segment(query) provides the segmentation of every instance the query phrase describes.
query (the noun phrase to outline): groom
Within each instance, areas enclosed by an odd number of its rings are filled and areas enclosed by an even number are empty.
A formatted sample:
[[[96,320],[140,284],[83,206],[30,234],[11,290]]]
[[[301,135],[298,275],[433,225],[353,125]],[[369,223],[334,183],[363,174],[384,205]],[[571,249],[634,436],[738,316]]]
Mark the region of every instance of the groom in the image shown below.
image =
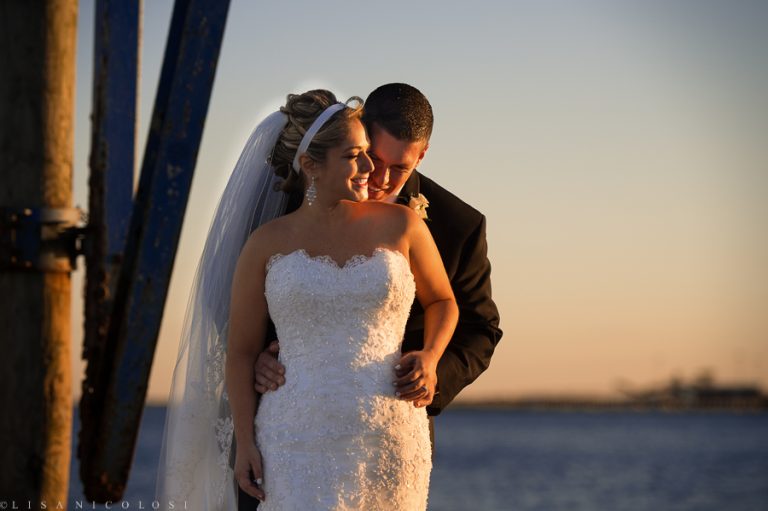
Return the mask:
[[[437,393],[427,407],[432,432],[432,417],[441,413],[463,388],[471,383],[488,367],[495,347],[502,335],[499,325],[499,314],[491,295],[490,264],[487,257],[486,222],[484,215],[416,170],[428,150],[433,123],[432,109],[426,97],[414,87],[400,83],[392,83],[376,88],[365,101],[363,120],[371,142],[369,153],[375,167],[368,180],[369,200],[395,202],[414,208],[424,218],[442,257],[460,312],[458,326],[437,367]],[[255,390],[263,394],[285,383],[283,366],[274,358],[280,346],[275,341],[257,358]],[[424,311],[415,300],[407,325],[402,348],[403,352],[421,349],[424,335]],[[250,497],[240,490],[240,510]],[[404,367],[398,372],[398,377],[407,373],[410,368]],[[293,210],[300,205],[301,197],[294,199]],[[393,388],[393,392],[403,390],[404,384]]]

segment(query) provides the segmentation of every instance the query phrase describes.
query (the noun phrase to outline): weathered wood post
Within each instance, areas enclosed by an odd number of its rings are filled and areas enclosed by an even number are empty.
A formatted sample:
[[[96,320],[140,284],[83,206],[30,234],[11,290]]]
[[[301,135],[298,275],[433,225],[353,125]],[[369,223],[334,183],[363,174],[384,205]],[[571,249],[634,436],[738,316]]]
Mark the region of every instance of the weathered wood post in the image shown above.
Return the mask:
[[[70,264],[66,248],[55,238],[60,226],[72,223],[72,191],[77,0],[16,1],[0,0],[0,209],[0,300],[0,372],[3,376],[0,391],[0,495],[5,502],[15,501],[18,508],[39,508],[41,500],[54,509],[59,501],[66,507],[70,459],[72,404],[70,357]]]

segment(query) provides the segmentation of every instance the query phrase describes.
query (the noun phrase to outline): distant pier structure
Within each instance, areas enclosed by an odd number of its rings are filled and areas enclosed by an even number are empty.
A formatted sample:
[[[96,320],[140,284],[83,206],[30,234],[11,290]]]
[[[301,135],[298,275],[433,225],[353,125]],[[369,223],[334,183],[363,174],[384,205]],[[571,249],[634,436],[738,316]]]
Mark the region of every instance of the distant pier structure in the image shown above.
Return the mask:
[[[602,410],[671,411],[723,411],[746,412],[768,412],[768,396],[757,384],[724,385],[715,383],[714,378],[706,371],[688,383],[674,376],[665,384],[634,390],[624,388],[614,397],[600,397],[565,395],[543,395],[460,403],[458,406],[531,410],[563,410],[577,411]]]
[[[688,383],[673,377],[667,385],[631,393],[629,399],[637,405],[642,406],[663,409],[720,410],[768,410],[768,398],[757,385],[748,384],[736,385],[717,385],[712,377],[705,374]]]

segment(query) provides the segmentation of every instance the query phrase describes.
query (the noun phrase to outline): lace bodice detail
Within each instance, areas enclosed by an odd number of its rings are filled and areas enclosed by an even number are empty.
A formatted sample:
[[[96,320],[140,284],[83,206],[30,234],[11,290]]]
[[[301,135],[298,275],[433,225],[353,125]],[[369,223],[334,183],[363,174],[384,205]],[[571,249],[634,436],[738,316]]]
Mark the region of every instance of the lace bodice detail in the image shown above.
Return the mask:
[[[328,256],[310,256],[304,249],[271,257],[267,265],[265,296],[280,342],[280,360],[286,368],[285,385],[262,396],[256,419],[257,442],[264,458],[266,500],[258,510],[286,509],[371,510],[397,509],[412,510],[425,509],[431,460],[431,451],[426,410],[395,398],[392,383],[408,315],[415,295],[415,281],[406,257],[396,250],[377,248],[371,256],[357,255],[340,265]]]
[[[298,250],[286,255],[277,254],[268,261],[265,291],[271,317],[275,324],[281,344],[280,358],[290,362],[294,356],[318,355],[325,359],[330,354],[367,360],[398,352],[415,291],[415,284],[407,259],[398,251],[377,247],[371,256],[355,255],[340,266],[329,256],[310,256],[305,250]],[[342,348],[339,343],[349,344]]]
[[[331,257],[327,255],[320,255],[312,256],[304,249],[298,249],[288,254],[287,255],[292,255],[297,254],[309,260],[317,261],[339,269],[344,269],[353,267],[369,261],[375,257],[378,253],[385,253],[388,251],[402,256],[403,260],[406,258],[400,253],[394,250],[388,249],[381,247],[377,247],[374,251],[372,256],[367,256],[362,254],[358,254],[351,257],[341,266]],[[266,265],[267,273],[274,263],[285,256],[287,254],[277,253],[270,257]]]

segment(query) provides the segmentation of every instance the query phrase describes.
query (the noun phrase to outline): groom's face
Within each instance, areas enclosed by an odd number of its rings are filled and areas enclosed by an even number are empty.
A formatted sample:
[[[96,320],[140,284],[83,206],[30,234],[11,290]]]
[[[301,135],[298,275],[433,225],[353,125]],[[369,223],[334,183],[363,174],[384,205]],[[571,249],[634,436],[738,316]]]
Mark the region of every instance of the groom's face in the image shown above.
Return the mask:
[[[423,158],[429,144],[425,141],[410,141],[398,139],[375,123],[370,127],[369,136],[371,144],[368,153],[374,165],[374,169],[369,176],[368,187],[368,194],[369,200],[384,200],[398,193],[413,171],[419,164]]]

